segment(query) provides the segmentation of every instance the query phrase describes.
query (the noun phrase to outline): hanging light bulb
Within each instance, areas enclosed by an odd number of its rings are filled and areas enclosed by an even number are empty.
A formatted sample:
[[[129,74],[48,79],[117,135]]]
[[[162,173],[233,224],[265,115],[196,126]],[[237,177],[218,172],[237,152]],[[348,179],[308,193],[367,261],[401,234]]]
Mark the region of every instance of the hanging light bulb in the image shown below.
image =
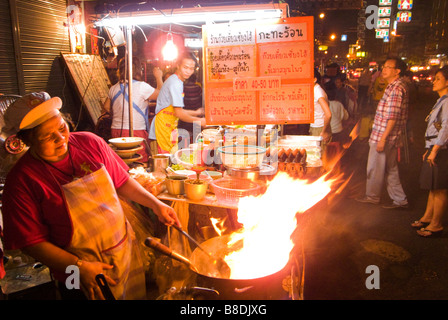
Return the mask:
[[[177,58],[178,54],[178,50],[176,46],[173,41],[173,37],[171,33],[168,33],[167,36],[167,41],[165,45],[162,50],[162,53],[164,60],[171,61],[175,60]]]

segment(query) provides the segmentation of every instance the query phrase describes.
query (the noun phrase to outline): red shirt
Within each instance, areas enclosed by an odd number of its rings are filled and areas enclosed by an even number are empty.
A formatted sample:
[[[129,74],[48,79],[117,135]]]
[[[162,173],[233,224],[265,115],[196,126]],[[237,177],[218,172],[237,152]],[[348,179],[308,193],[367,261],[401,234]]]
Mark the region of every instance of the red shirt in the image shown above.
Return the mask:
[[[69,244],[72,234],[72,226],[70,217],[66,209],[60,186],[73,180],[73,174],[79,177],[99,169],[103,163],[117,189],[129,179],[128,167],[108,145],[105,141],[92,133],[86,132],[76,132],[69,135],[69,155],[61,161],[50,165],[31,156],[29,152],[25,153],[8,174],[2,199],[3,205],[2,211],[4,223],[4,241],[6,249],[18,249],[47,241],[63,248]]]

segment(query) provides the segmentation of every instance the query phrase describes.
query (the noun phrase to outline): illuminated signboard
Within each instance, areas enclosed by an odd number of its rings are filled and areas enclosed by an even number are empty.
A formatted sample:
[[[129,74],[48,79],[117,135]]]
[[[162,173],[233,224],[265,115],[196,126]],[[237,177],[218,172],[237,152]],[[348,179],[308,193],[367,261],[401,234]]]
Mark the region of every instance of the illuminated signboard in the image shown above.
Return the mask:
[[[382,6],[388,6],[392,5],[392,0],[379,0],[379,5]]]
[[[380,18],[382,19],[378,19],[377,24],[377,28],[389,28],[390,26],[390,19],[388,18]]]
[[[412,17],[412,12],[410,11],[399,11],[401,12],[397,12],[397,17],[396,21],[401,22],[410,22]]]
[[[312,123],[314,119],[314,22],[312,16],[285,18],[280,20],[233,23],[207,24],[202,27],[203,47],[204,58],[203,66],[205,118],[208,125],[286,124]]]
[[[399,10],[411,10],[413,6],[413,0],[399,0],[397,6]]]
[[[376,38],[382,39],[382,38],[390,36],[389,35],[389,30],[387,29],[377,29],[375,30],[376,32]]]
[[[390,17],[391,13],[391,7],[380,7],[378,11],[378,16],[381,17]]]

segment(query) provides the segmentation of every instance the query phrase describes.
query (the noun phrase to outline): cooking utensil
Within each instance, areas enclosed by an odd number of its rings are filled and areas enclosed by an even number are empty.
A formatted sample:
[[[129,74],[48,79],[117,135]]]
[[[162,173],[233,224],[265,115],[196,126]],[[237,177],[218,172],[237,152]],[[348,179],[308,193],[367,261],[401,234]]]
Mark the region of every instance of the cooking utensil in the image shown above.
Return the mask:
[[[174,251],[168,247],[150,237],[147,237],[144,242],[147,247],[152,248],[160,252],[161,253],[187,265],[191,270],[197,273],[199,273],[197,269],[195,267],[190,261],[190,260],[185,257]]]
[[[165,181],[165,182],[168,193],[172,195],[180,195],[185,193],[184,185],[184,181],[188,179],[188,178],[184,176],[172,175],[167,177]]]
[[[188,179],[184,181],[184,183],[185,193],[188,199],[195,201],[200,201],[205,197],[208,187],[209,183],[205,180]]]
[[[200,166],[199,166],[195,166],[190,169],[196,173],[197,180],[195,180],[199,183],[200,178],[200,174],[208,168]]]
[[[217,257],[215,257],[203,248],[199,242],[198,242],[191,236],[180,227],[176,225],[172,226],[181,233],[181,234],[185,236],[191,241],[202,251],[211,259],[213,260],[213,264],[216,264],[216,268],[217,268],[222,278],[229,278],[230,276],[230,268],[223,258]]]
[[[256,167],[254,168],[239,169],[237,168],[227,168],[226,171],[228,175],[235,178],[246,179],[253,181],[255,181],[259,179],[260,172],[260,168]]]
[[[255,182],[248,179],[237,179],[228,177],[212,181],[213,190],[219,203],[232,206],[237,206],[240,198],[250,196],[255,196],[259,195],[262,190],[260,186]]]
[[[253,145],[226,145],[228,146],[219,147],[217,150],[221,156],[222,164],[227,168],[245,169],[250,168],[260,167],[262,163],[266,153],[266,148],[261,147]]]
[[[117,138],[114,138],[107,140],[117,148],[121,149],[134,148],[140,145],[144,140],[143,138],[139,137],[121,137]]]
[[[174,170],[170,167],[167,167],[166,170],[166,174],[167,178],[170,174],[176,174]]]
[[[158,154],[151,157],[149,157],[149,164],[151,171],[156,172],[165,172],[166,168],[169,166],[170,162],[170,156],[166,154]]]
[[[300,264],[302,260],[297,258],[290,261],[286,264],[284,268],[272,274],[260,277],[245,279],[237,279],[233,278],[223,279],[209,273],[200,272],[190,281],[196,286],[213,288],[219,292],[219,296],[215,299],[230,300],[289,300],[294,298],[291,292],[295,290],[300,283],[295,282],[303,277],[301,273],[302,268]],[[223,257],[231,252],[239,250],[241,245],[244,245],[239,241],[229,247],[230,235],[225,235],[208,239],[200,244],[208,251],[215,255]],[[209,259],[199,248],[195,248],[190,257],[190,261],[201,271],[203,266],[209,264]],[[287,282],[291,286],[284,287]]]
[[[100,274],[96,275],[95,279],[97,283],[100,288],[103,295],[106,300],[116,300],[105,278],[103,274]]]

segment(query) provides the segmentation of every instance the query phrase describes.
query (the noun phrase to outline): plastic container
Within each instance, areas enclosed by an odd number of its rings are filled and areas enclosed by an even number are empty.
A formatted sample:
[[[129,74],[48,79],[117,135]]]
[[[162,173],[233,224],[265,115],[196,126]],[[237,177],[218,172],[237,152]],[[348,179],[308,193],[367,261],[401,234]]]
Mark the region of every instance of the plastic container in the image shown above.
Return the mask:
[[[261,192],[261,187],[256,183],[252,181],[244,179],[222,178],[223,179],[214,180],[212,184],[214,192],[219,203],[226,205],[236,206],[238,203],[240,198],[250,196],[258,196]]]
[[[173,163],[182,165],[185,169],[191,169],[194,165],[194,152],[193,148],[183,148],[185,149],[181,149],[174,153],[174,156]]]
[[[218,153],[220,153],[221,157],[222,164],[226,167],[231,168],[244,169],[251,168],[260,167],[262,163],[266,153],[266,148],[261,147],[252,145],[230,145],[217,148]]]
[[[205,129],[201,132],[202,134],[202,136],[204,144],[206,144],[206,145],[213,141],[219,141],[221,138],[220,131],[217,129]]]

